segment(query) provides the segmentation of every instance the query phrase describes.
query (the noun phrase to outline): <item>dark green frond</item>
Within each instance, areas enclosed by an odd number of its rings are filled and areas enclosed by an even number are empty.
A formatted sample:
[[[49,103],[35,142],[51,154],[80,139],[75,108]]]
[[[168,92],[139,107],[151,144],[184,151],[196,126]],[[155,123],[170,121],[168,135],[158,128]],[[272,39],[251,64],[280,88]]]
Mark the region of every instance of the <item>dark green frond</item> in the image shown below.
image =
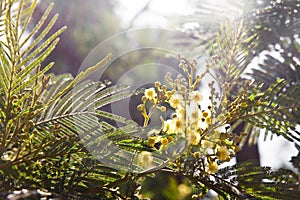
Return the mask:
[[[260,167],[256,165],[252,162],[245,162],[234,166],[224,168],[218,171],[219,173],[224,180],[226,180],[237,187],[243,194],[249,195],[248,198],[273,199],[296,199],[300,198],[299,186],[299,182],[298,175],[291,171],[287,170],[281,169],[277,171],[273,171],[268,167]]]
[[[250,75],[259,82],[264,82],[266,88],[279,78],[285,79],[293,84],[299,83],[299,63],[298,59],[300,55],[299,41],[300,21],[299,5],[300,1],[298,0],[283,0],[281,1],[272,1],[266,6],[249,13],[248,19],[249,31],[250,35],[254,33],[259,36],[255,42],[257,43],[257,47],[254,52],[257,55],[264,53],[261,56],[263,60],[258,69],[254,69]],[[299,98],[297,95],[295,98]]]
[[[203,75],[196,74],[196,62],[188,62],[182,57],[180,66],[187,77],[186,81],[180,74],[175,80],[169,80],[171,88],[155,81],[155,87],[145,91],[140,104],[134,112],[140,111],[145,120],[144,127],[140,127],[134,122],[109,111],[111,103],[131,97],[132,93],[126,85],[113,85],[108,81],[89,81],[89,76],[110,62],[110,54],[91,67],[74,77],[69,74],[58,75],[46,74],[55,63],[44,63],[59,42],[59,36],[66,28],[54,28],[59,15],[51,17],[52,3],[48,6],[38,20],[35,14],[39,5],[37,0],[0,0],[0,176],[0,198],[7,198],[8,193],[20,194],[28,192],[42,198],[38,192],[45,191],[46,197],[66,199],[132,199],[145,198],[140,193],[140,186],[144,178],[149,176],[153,177],[160,172],[169,174],[179,181],[171,185],[170,198],[182,199],[193,198],[205,198],[210,195],[210,190],[215,191],[220,199],[300,199],[299,174],[285,169],[274,171],[268,167],[260,167],[258,163],[246,162],[222,168],[222,164],[230,161],[241,148],[246,134],[262,129],[285,138],[294,143],[299,151],[300,134],[296,127],[300,122],[299,46],[299,0],[289,0],[262,2],[260,8],[245,17],[250,20],[228,21],[221,24],[219,32],[214,30],[229,12],[240,13],[248,3],[225,0],[231,4],[222,4],[224,8],[216,7],[214,2],[199,3],[197,17],[212,16],[199,23],[199,33],[205,33],[204,40],[208,38],[211,45],[209,64]],[[207,94],[211,104],[203,111],[199,85],[205,73],[210,73],[216,81],[207,84],[211,91]],[[266,55],[263,63],[250,74],[255,80],[247,80],[248,76],[243,76],[254,56],[262,55],[263,50]],[[159,116],[153,112],[156,107],[160,111],[176,112],[173,114],[167,113],[165,118],[161,117],[162,127],[150,127],[150,120]],[[293,166],[299,170],[299,154],[291,159]],[[221,92],[216,92],[215,83],[220,85]],[[188,193],[185,197],[179,198],[184,192]],[[190,22],[199,19],[190,17]],[[189,46],[184,40],[179,43]],[[209,43],[200,41],[200,45]],[[198,38],[196,33],[192,39]],[[170,105],[178,104],[177,108]]]
[[[6,12],[4,23],[5,41],[1,42],[1,78],[4,83],[3,88],[7,95],[15,95],[21,92],[22,89],[31,87],[33,82],[38,82],[39,77],[51,68],[53,64],[50,64],[40,71],[40,65],[42,62],[54,49],[58,41],[58,36],[65,30],[65,26],[47,39],[45,37],[54,24],[57,18],[57,16],[52,19],[51,21],[39,35],[34,42],[29,41],[35,33],[36,35],[42,25],[47,19],[50,11],[53,6],[49,6],[47,11],[38,24],[24,39],[23,35],[28,26],[30,20],[36,5],[36,1],[33,2],[29,1],[20,1],[16,13],[10,7],[5,10]],[[3,4],[13,5],[6,2]],[[22,28],[19,32],[19,26]],[[27,48],[23,48],[26,44]]]
[[[255,86],[256,88],[252,89],[248,88],[244,88],[245,96],[242,98],[238,98],[232,103],[233,107],[229,108],[230,116],[228,119],[229,122],[233,122],[236,120],[241,120],[245,121],[253,126],[258,127],[274,134],[281,135],[287,139],[291,141],[300,141],[299,133],[296,129],[297,122],[299,118],[299,111],[300,105],[298,99],[293,98],[295,94],[299,94],[300,90],[300,85],[294,85],[290,86],[285,80],[279,79],[267,89],[262,89],[262,84]]]
[[[216,79],[220,85],[233,83],[238,80],[248,65],[252,58],[250,53],[254,46],[251,42],[256,39],[255,35],[250,37],[244,34],[245,27],[242,21],[233,25],[226,21],[221,27],[215,42],[212,47],[210,54],[211,55],[212,69],[216,75]]]

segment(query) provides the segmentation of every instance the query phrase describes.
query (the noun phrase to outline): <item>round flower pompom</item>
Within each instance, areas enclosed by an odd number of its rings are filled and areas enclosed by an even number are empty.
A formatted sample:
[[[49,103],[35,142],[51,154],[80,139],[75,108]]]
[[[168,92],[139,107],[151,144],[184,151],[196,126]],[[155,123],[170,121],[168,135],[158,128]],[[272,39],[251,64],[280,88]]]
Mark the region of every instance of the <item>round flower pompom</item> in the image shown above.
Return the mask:
[[[197,133],[198,132],[194,130],[189,127],[188,126],[187,131],[186,138],[189,144],[194,145],[198,145],[200,141],[200,135],[201,134]]]
[[[222,161],[228,161],[230,159],[229,152],[227,148],[228,147],[222,146],[219,148],[218,149],[217,154],[219,159]]]
[[[168,145],[169,141],[168,138],[165,137],[161,139],[161,142],[163,146],[164,146]]]
[[[209,113],[207,111],[203,111],[202,114],[203,117],[205,118],[209,117]]]
[[[154,147],[155,143],[156,143],[157,137],[150,137],[149,136],[148,141],[149,146]]]
[[[212,174],[216,173],[218,170],[218,164],[215,162],[209,162],[207,168],[206,169],[207,173]]]
[[[215,145],[213,142],[206,140],[202,140],[202,148],[206,150],[207,149],[213,149]]]
[[[189,123],[192,124],[197,124],[201,119],[201,111],[200,113],[199,109],[194,109],[190,114],[189,119]]]
[[[176,109],[176,117],[180,119],[185,119],[186,117],[186,111],[185,107],[178,107],[180,108]]]
[[[197,152],[194,152],[193,154],[195,158],[200,158],[201,154],[198,150]]]
[[[184,100],[182,95],[178,94],[174,94],[170,97],[169,102],[169,103],[171,107],[176,109],[182,106],[183,104],[183,100]]]
[[[170,134],[174,133],[178,133],[182,131],[185,127],[184,126],[184,121],[179,120],[181,119],[176,118],[174,119],[169,119],[165,121],[164,120],[163,131],[166,133]]]
[[[185,121],[184,119],[176,118],[174,120],[173,118],[174,128],[174,133],[178,133],[184,130],[185,128]]]
[[[189,97],[190,100],[195,102],[199,105],[202,99],[202,96],[198,90],[194,91],[192,91],[189,96],[190,98]]]
[[[157,96],[157,94],[154,88],[152,87],[147,89],[146,89],[144,94],[146,98],[147,98],[151,101],[153,101]]]

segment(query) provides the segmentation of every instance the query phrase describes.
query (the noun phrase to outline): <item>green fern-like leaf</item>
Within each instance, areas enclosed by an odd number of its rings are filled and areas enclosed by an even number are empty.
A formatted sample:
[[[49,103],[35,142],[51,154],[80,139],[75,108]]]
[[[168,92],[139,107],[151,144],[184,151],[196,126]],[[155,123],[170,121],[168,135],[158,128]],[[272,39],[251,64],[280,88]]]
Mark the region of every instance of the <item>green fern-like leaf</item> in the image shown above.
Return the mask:
[[[281,135],[287,139],[291,141],[300,141],[299,133],[296,129],[297,121],[299,117],[298,111],[300,107],[299,101],[292,96],[300,92],[300,88],[299,85],[285,87],[287,86],[287,82],[281,79],[279,79],[267,89],[259,89],[249,95],[250,97],[248,103],[249,103],[245,109],[245,114],[240,117],[240,119],[244,120],[255,126],[266,130],[278,135]],[[286,104],[287,101],[290,104]]]
[[[120,116],[101,110],[102,107],[131,95],[125,85],[112,86],[107,82],[95,82],[88,80],[88,76],[106,64],[110,58],[110,54],[97,64],[82,72],[75,77],[67,74],[56,76],[52,74],[46,75],[47,71],[52,67],[53,62],[43,67],[42,63],[45,59],[54,49],[58,41],[58,37],[65,27],[58,30],[48,37],[49,33],[57,19],[57,14],[50,20],[48,16],[54,4],[49,6],[37,24],[31,28],[30,24],[37,2],[29,0],[11,1],[6,0],[0,2],[0,35],[6,39],[0,41],[0,131],[0,177],[1,181],[0,186],[0,191],[10,191],[15,189],[32,188],[44,188],[62,194],[66,192],[78,193],[74,196],[85,198],[92,194],[87,191],[97,188],[97,192],[92,195],[102,197],[110,194],[117,193],[104,187],[108,183],[116,182],[124,176],[123,171],[128,172],[127,166],[132,162],[131,157],[138,151],[147,150],[142,145],[143,139],[131,135],[136,130],[136,124]],[[116,164],[111,166],[99,162],[89,146],[98,153],[104,152],[105,147],[117,147],[105,149],[105,153],[113,157],[107,157]],[[114,127],[113,121],[125,126],[121,128]],[[123,154],[115,153],[123,148]],[[119,147],[126,143],[126,147]],[[113,123],[105,122],[109,120]],[[124,153],[128,154],[127,158]]]
[[[298,175],[291,171],[287,170],[281,169],[277,171],[273,171],[268,167],[258,167],[254,162],[249,161],[242,163],[230,167],[222,168],[219,172],[223,179],[228,181],[228,183],[232,184],[238,188],[241,192],[248,196],[248,198],[273,199],[297,199],[300,197],[299,188],[299,184]]]

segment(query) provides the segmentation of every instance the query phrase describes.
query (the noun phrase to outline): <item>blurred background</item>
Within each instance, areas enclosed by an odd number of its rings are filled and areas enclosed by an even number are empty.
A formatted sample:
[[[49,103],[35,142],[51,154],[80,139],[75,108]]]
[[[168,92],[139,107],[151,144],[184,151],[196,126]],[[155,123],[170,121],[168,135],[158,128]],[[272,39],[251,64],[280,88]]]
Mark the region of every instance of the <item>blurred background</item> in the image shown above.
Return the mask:
[[[86,58],[98,44],[118,34],[131,30],[148,27],[181,31],[194,41],[198,42],[197,48],[213,37],[220,23],[226,20],[245,18],[248,31],[252,31],[260,36],[258,48],[253,52],[253,57],[246,72],[253,73],[252,69],[259,69],[266,65],[270,65],[293,70],[291,77],[295,82],[299,81],[297,74],[299,67],[300,49],[299,45],[300,21],[300,3],[296,0],[275,1],[265,0],[245,0],[241,1],[227,0],[217,0],[213,1],[207,0],[200,1],[192,0],[166,0],[162,1],[156,0],[112,0],[108,1],[102,0],[44,0],[39,2],[34,17],[37,22],[51,1],[55,3],[53,14],[59,13],[60,17],[53,31],[65,25],[69,28],[61,35],[61,39],[56,49],[45,62],[55,61],[55,66],[51,72],[56,74],[65,73],[70,73],[75,76]],[[178,61],[174,55],[175,52],[202,60],[208,55],[201,49],[191,48],[182,37],[175,37],[176,48],[170,54],[153,48],[130,52],[115,59],[102,78],[115,82],[133,67],[149,63],[156,63],[177,68]],[[263,166],[271,166],[277,169],[281,167],[293,169],[289,162],[292,156],[297,156],[298,150],[286,140],[275,136],[271,142],[269,137],[265,138],[261,136],[258,141],[251,146],[246,148],[238,155],[237,162],[250,159],[256,159]],[[180,177],[170,177],[165,174],[154,178],[150,178],[145,181],[144,193],[155,199],[172,199],[176,194],[179,199],[186,199],[191,193],[188,182]],[[109,51],[114,53],[122,50],[126,44],[134,44],[136,39],[125,34],[118,42],[110,43]],[[140,34],[139,39],[146,43],[154,40],[158,43],[164,43],[166,38],[154,36],[150,34]],[[166,73],[162,70],[151,72],[155,76]],[[141,116],[130,116],[136,121],[141,122]],[[283,73],[276,76],[286,78],[288,74]],[[139,74],[141,80],[150,74]],[[98,56],[100,61],[103,57],[104,53]],[[262,8],[267,8],[261,13]]]

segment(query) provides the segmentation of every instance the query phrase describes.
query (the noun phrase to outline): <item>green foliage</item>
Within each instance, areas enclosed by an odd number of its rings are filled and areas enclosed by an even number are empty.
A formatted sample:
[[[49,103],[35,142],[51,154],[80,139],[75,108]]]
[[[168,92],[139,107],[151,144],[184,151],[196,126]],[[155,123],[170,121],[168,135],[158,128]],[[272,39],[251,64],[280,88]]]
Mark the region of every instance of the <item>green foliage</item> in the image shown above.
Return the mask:
[[[297,97],[300,91],[299,84],[293,84],[287,79],[278,79],[278,76],[273,77],[272,82],[266,85],[263,81],[274,74],[280,69],[283,78],[283,67],[275,70],[265,70],[264,74],[260,76],[256,76],[258,72],[263,72],[256,70],[254,76],[259,81],[249,83],[246,78],[241,78],[252,57],[251,53],[257,46],[257,35],[249,35],[245,34],[245,26],[241,23],[236,27],[230,26],[228,23],[222,26],[216,40],[211,52],[212,58],[212,65],[211,69],[215,75],[218,82],[221,86],[223,95],[223,104],[227,104],[227,116],[228,122],[233,123],[234,128],[243,121],[246,127],[258,127],[274,134],[281,135],[292,142],[294,140],[299,142],[299,133],[294,129],[298,121],[300,103]],[[233,102],[228,105],[228,100]],[[264,65],[268,67],[273,65]]]
[[[250,102],[250,106],[252,103],[252,110],[247,112],[242,118],[254,125],[260,128],[262,128],[275,134],[280,135],[291,141],[299,142],[299,133],[296,129],[297,121],[299,116],[298,111],[300,106],[299,101],[295,99],[295,95],[299,95],[300,87],[299,85],[287,86],[287,80],[279,79],[265,90],[261,89],[253,93],[250,96],[255,98]],[[253,105],[253,102],[257,102],[255,105]]]
[[[259,64],[259,69],[254,69],[249,74],[256,80],[264,83],[263,89],[265,89],[274,83],[277,79],[283,79],[287,82],[284,89],[289,97],[280,102],[280,105],[287,107],[294,104],[294,100],[299,98],[299,89],[295,89],[299,83],[299,63],[297,60],[300,54],[299,41],[299,36],[298,34],[299,30],[300,14],[298,13],[300,0],[285,0],[283,1],[272,1],[269,6],[259,9],[251,14],[253,14],[252,20],[249,24],[249,35],[254,32],[258,35],[257,46],[254,52],[257,56],[260,52],[264,52],[266,56],[263,56],[263,62]],[[293,111],[293,114],[299,116],[299,109],[298,111]],[[293,120],[299,123],[299,117]],[[293,91],[293,93],[288,93],[289,91]],[[265,50],[271,50],[268,52]]]
[[[253,197],[261,199],[297,199],[299,196],[299,192],[295,192],[300,189],[298,189],[298,185],[297,181],[298,177],[296,174],[289,170],[281,169],[277,171],[273,171],[268,167],[259,167],[252,162],[245,162],[237,165],[226,167],[219,171],[223,179],[227,180],[226,183],[221,183],[225,185],[230,185],[236,187],[237,191],[244,191],[240,193],[246,193],[248,198]]]
[[[102,110],[103,106],[130,96],[131,94],[124,85],[111,85],[109,81],[99,82],[87,80],[89,75],[106,64],[110,58],[110,54],[101,61],[75,77],[68,74],[56,75],[46,73],[54,64],[41,65],[54,49],[59,40],[59,35],[64,31],[65,27],[55,30],[53,34],[48,35],[57,19],[57,15],[49,19],[53,4],[50,5],[36,25],[31,28],[29,24],[38,1],[24,0],[2,0],[0,4],[0,80],[0,185],[1,197],[5,197],[8,192],[25,189],[35,191],[39,189],[51,193],[52,197],[75,199],[106,198],[113,199],[139,199],[144,195],[139,194],[143,179],[163,172],[185,178],[180,185],[176,184],[175,177],[168,180],[171,187],[161,191],[166,198],[172,198],[172,194],[182,195],[181,192],[185,191],[187,195],[181,197],[203,198],[211,190],[216,191],[220,199],[250,198],[273,199],[299,199],[299,175],[291,171],[282,169],[274,171],[267,167],[259,167],[252,162],[248,162],[219,169],[206,170],[212,163],[218,166],[223,161],[219,146],[227,146],[232,148],[231,157],[239,148],[239,133],[233,133],[228,130],[220,134],[213,149],[219,149],[212,155],[199,159],[203,152],[193,152],[194,149],[201,150],[201,141],[213,135],[216,128],[228,124],[235,126],[242,122],[246,122],[245,133],[252,129],[265,129],[275,134],[280,135],[295,143],[300,140],[295,127],[299,121],[300,102],[292,95],[300,96],[299,83],[293,80],[293,74],[287,79],[277,75],[283,73],[284,68],[276,68],[266,87],[259,82],[240,78],[252,58],[251,51],[257,47],[257,34],[246,35],[243,22],[231,27],[229,23],[223,25],[212,45],[211,60],[206,73],[211,73],[222,86],[222,94],[217,94],[214,89],[214,84],[210,84],[211,92],[212,113],[211,118],[217,122],[202,132],[199,141],[189,140],[193,145],[187,146],[188,152],[176,155],[174,161],[169,156],[170,152],[163,153],[162,148],[149,144],[148,137],[152,130],[148,127],[138,128],[135,123],[124,118]],[[144,169],[139,163],[139,155],[151,156],[152,167]],[[192,73],[188,73],[191,87],[195,89],[201,79],[197,77],[194,85]],[[166,136],[162,130],[154,135],[165,139],[169,136],[175,138],[175,132]],[[189,65],[191,71],[195,70],[196,63],[181,63],[182,70],[188,70],[184,64]],[[294,166],[299,169],[299,155],[291,159]],[[221,109],[215,106],[215,100],[221,100]],[[115,127],[113,122],[118,122],[123,127]],[[270,66],[267,62],[263,70],[269,70]],[[176,153],[176,146],[168,145]],[[186,137],[179,140],[185,144]],[[255,71],[263,75],[264,71]],[[151,114],[146,113],[147,120]],[[212,125],[210,120],[207,124]]]
[[[222,85],[223,91],[226,95],[231,95],[232,91],[228,91],[231,87],[226,86],[230,83],[234,83],[239,80],[241,80],[240,77],[245,70],[249,63],[251,59],[250,52],[256,47],[254,42],[256,38],[255,34],[249,36],[245,34],[245,26],[243,20],[239,23],[232,25],[227,21],[221,25],[219,32],[217,34],[216,38],[213,42],[210,53],[212,56],[211,58],[213,69],[216,75],[216,79],[218,83]]]
[[[43,188],[63,194],[87,191],[87,189],[97,188],[122,177],[122,172],[118,172],[95,161],[82,144],[80,137],[82,125],[87,130],[94,129],[90,134],[100,135],[109,134],[98,120],[100,117],[117,121],[134,127],[133,124],[122,118],[98,109],[114,101],[127,97],[129,93],[124,86],[110,86],[109,82],[105,83],[88,81],[83,81],[87,76],[104,65],[109,59],[109,55],[94,66],[74,78],[68,74],[55,76],[44,74],[53,66],[53,62],[43,67],[41,64],[44,60],[53,50],[59,40],[58,36],[64,31],[65,27],[61,28],[47,38],[46,36],[53,26],[57,18],[57,14],[45,25],[45,23],[54,4],[50,5],[38,23],[28,33],[30,20],[36,6],[37,1],[1,1],[1,34],[3,38],[1,42],[1,66],[0,70],[1,82],[0,120],[1,133],[0,148],[1,156],[0,167],[1,181],[0,185],[1,191],[11,191],[24,188],[33,189]],[[36,37],[34,41],[30,41],[32,37]],[[100,195],[101,191],[95,195]],[[45,26],[42,31],[40,29]],[[131,138],[128,134],[127,138]]]

